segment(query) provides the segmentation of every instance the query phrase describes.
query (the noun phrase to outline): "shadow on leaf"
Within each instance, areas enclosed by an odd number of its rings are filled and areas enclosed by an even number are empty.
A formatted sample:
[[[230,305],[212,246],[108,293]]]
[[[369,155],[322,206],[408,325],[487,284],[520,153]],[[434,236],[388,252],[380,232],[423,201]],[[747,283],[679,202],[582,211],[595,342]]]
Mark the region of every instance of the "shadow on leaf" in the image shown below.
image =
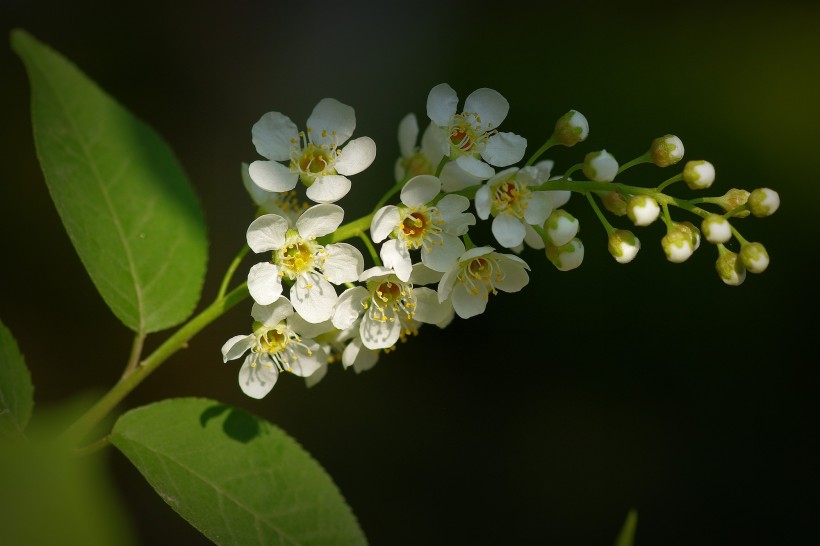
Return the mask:
[[[200,424],[204,429],[211,420],[218,418],[227,411],[228,413],[222,425],[223,430],[227,436],[241,443],[246,444],[261,433],[258,419],[251,415],[245,412],[224,404],[220,404],[207,408],[200,416]]]

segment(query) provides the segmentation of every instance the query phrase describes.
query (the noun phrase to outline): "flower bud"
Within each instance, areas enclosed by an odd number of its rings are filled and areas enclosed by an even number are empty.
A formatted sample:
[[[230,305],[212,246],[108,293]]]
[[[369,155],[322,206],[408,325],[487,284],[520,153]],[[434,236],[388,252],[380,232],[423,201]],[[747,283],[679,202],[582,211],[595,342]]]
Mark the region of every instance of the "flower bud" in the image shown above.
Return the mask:
[[[738,254],[730,251],[721,245],[719,248],[719,257],[716,263],[716,269],[719,276],[724,283],[731,286],[738,286],[744,282],[746,275],[746,269],[742,261],[738,259]]]
[[[617,192],[611,191],[609,192],[600,192],[599,194],[606,209],[617,216],[624,216],[627,211],[627,197]]]
[[[618,164],[614,157],[605,150],[595,152],[591,152],[586,155],[583,166],[583,173],[591,180],[597,182],[612,182],[617,174]]]
[[[711,214],[702,221],[701,227],[703,234],[708,242],[715,244],[728,242],[732,238],[731,226],[729,222],[722,216],[715,214]]]
[[[705,189],[711,186],[715,178],[715,171],[714,167],[710,162],[703,160],[688,161],[684,167],[683,174],[683,179],[689,188],[694,190]]]
[[[751,192],[748,198],[747,205],[753,215],[757,217],[763,217],[771,215],[779,208],[780,202],[779,194],[775,191],[768,188],[757,188]]]
[[[769,264],[769,257],[765,248],[761,243],[747,243],[741,247],[740,256],[743,264],[750,273],[761,273],[766,270]]]
[[[561,271],[568,271],[576,268],[581,265],[584,257],[584,247],[580,239],[576,238],[566,244],[561,246],[547,245],[546,252],[547,258],[552,262],[555,267]]]
[[[569,213],[563,209],[559,209],[552,212],[544,224],[544,228],[548,242],[554,246],[560,247],[570,242],[577,234],[579,230],[579,221]]]
[[[574,110],[571,110],[557,120],[552,138],[564,146],[571,147],[587,138],[589,132],[589,128],[587,120],[582,114]]]
[[[699,248],[701,240],[701,235],[700,231],[692,222],[688,221],[681,222],[683,223],[678,223],[675,227],[679,229],[688,231],[690,234],[693,246],[693,250],[697,250]]]
[[[677,136],[671,135],[665,135],[665,136],[654,139],[650,147],[649,151],[652,162],[658,166],[665,167],[675,164],[682,159],[684,152],[684,148],[682,142]]]
[[[696,239],[689,227],[683,224],[676,223],[672,228],[668,229],[667,233],[661,240],[662,247],[669,261],[675,263],[681,263],[687,260],[693,253],[696,248]],[[697,238],[699,242],[699,234]]]
[[[736,188],[732,188],[717,200],[717,202],[725,211],[729,212],[746,205],[750,195],[748,191]],[[742,210],[733,215],[736,217],[745,217],[749,215],[749,210]]]
[[[652,197],[645,195],[634,195],[629,201],[627,207],[627,217],[637,226],[647,226],[654,222],[658,217],[660,212],[660,207],[657,201]]]
[[[618,263],[625,264],[631,262],[637,254],[640,248],[640,241],[631,231],[625,230],[615,230],[610,234],[608,242],[608,250]]]

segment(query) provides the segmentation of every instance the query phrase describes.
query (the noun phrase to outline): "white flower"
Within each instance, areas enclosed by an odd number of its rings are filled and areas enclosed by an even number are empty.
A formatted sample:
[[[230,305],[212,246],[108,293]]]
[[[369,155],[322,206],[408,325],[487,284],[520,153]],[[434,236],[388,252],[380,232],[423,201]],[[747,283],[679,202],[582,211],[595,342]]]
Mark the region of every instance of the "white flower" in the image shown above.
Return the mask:
[[[287,298],[279,298],[274,304],[263,306],[254,303],[252,314],[255,321],[252,334],[233,336],[222,346],[223,362],[239,358],[250,349],[250,353],[245,359],[239,373],[239,384],[244,393],[254,398],[260,399],[270,392],[277,380],[280,372],[287,371],[302,377],[312,376],[327,360],[327,355],[314,340],[301,337],[290,322],[294,310]]]
[[[425,174],[434,174],[435,170],[443,155],[439,148],[435,135],[436,127],[432,123],[428,125],[422,136],[420,147],[416,145],[419,132],[418,122],[415,114],[409,113],[399,122],[398,139],[401,157],[396,162],[394,169],[395,181],[399,182],[413,176]]]
[[[342,293],[335,308],[332,319],[333,324],[342,331],[354,326],[359,320],[359,333],[363,345],[371,350],[391,348],[414,321],[435,324],[442,322],[447,311],[447,307],[440,304],[434,290],[423,287],[415,288],[412,284],[400,280],[392,269],[378,265],[363,272],[360,278],[367,286],[350,288]]]
[[[340,199],[350,191],[351,183],[347,176],[356,174],[367,168],[375,160],[376,144],[368,137],[362,137],[352,140],[345,146],[341,147],[352,136],[356,122],[353,108],[330,98],[325,98],[318,103],[307,121],[307,131],[298,131],[297,126],[286,116],[278,112],[267,112],[252,128],[253,142],[258,153],[269,160],[253,162],[249,168],[250,177],[259,186],[267,191],[284,192],[292,190],[300,179],[307,187],[307,197],[315,202],[330,203]]]
[[[463,212],[469,207],[469,199],[459,195],[446,195],[434,205],[427,205],[439,195],[441,184],[438,178],[430,175],[419,175],[408,181],[401,190],[400,198],[402,206],[388,205],[378,210],[372,220],[370,229],[373,242],[378,243],[390,237],[382,246],[380,254],[385,266],[394,269],[399,279],[403,281],[409,280],[413,265],[408,251],[420,249],[422,263],[437,271],[444,272],[451,268],[460,254],[464,252],[464,246],[459,237],[468,231],[468,226],[475,224],[475,217],[470,213]]]
[[[248,276],[248,290],[257,303],[264,305],[275,302],[282,292],[282,278],[294,282],[289,294],[293,304],[300,316],[310,322],[319,323],[329,319],[338,296],[332,285],[355,281],[363,269],[364,260],[358,249],[344,242],[322,246],[315,238],[334,232],[343,221],[343,210],[335,204],[320,204],[307,209],[295,222],[295,229],[291,229],[286,218],[273,214],[263,215],[252,222],[247,231],[247,243],[255,253],[273,251],[273,262],[263,262],[252,266]]]
[[[526,147],[526,139],[513,133],[501,133],[496,130],[506,117],[509,110],[509,103],[501,94],[494,90],[486,88],[480,88],[469,95],[464,104],[464,110],[457,114],[458,100],[456,92],[445,82],[434,87],[428,95],[427,106],[428,116],[439,129],[436,134],[441,154],[455,160],[463,170],[472,175],[485,180],[492,175],[492,169],[489,165],[504,167],[514,164],[523,158]]]
[[[270,192],[261,188],[251,180],[248,170],[248,164],[243,163],[241,170],[241,178],[244,186],[248,192],[255,204],[267,213],[277,214],[286,218],[291,224],[295,222],[299,215],[308,208],[308,204],[304,202],[300,202],[295,192]]]
[[[533,166],[520,169],[513,167],[499,173],[489,180],[476,192],[475,203],[478,216],[486,221],[490,215],[494,216],[492,224],[492,232],[499,244],[507,248],[512,248],[522,244],[527,233],[526,225],[543,225],[552,211],[553,203],[550,192],[532,191],[530,187],[539,185],[548,179],[552,165],[552,161],[546,161]]]
[[[496,294],[498,289],[505,292],[518,292],[530,281],[527,272],[529,266],[516,255],[496,253],[492,247],[476,247],[465,252],[458,260],[457,266],[445,273],[438,286],[438,301],[444,302],[451,297],[455,313],[462,318],[469,318],[484,312],[490,293]]]

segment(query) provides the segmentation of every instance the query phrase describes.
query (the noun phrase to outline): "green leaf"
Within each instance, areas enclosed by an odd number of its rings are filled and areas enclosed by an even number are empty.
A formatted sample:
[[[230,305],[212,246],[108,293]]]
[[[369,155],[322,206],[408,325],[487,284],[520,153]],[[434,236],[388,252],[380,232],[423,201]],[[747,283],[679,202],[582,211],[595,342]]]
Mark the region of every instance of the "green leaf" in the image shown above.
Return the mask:
[[[628,513],[625,521],[613,546],[634,546],[634,538],[637,526],[638,516],[636,509],[631,509]]]
[[[262,545],[366,545],[366,540],[354,516],[332,480],[314,459],[283,431],[266,421],[241,410],[206,399],[183,398],[168,400],[133,410],[119,418],[110,439],[140,471],[163,499],[186,520],[217,544]]]
[[[154,131],[122,107],[65,58],[24,31],[15,29],[11,36],[12,47],[26,66],[32,90],[31,108],[34,137],[38,156],[51,196],[71,240],[98,291],[117,317],[132,330],[142,333],[157,331],[179,324],[190,315],[198,301],[204,278],[207,249],[204,219],[197,197],[170,149]]]
[[[29,372],[15,340],[11,333],[0,320],[0,436],[21,433],[26,427],[31,416],[33,404],[33,388]]]
[[[55,434],[65,429],[67,418],[88,405],[88,398],[83,396],[55,405],[39,406],[27,431],[28,441],[0,444],[0,545],[49,546],[129,546],[137,544],[132,526],[114,483],[109,457],[115,453],[111,450],[98,452],[80,457],[60,443],[54,441]]]

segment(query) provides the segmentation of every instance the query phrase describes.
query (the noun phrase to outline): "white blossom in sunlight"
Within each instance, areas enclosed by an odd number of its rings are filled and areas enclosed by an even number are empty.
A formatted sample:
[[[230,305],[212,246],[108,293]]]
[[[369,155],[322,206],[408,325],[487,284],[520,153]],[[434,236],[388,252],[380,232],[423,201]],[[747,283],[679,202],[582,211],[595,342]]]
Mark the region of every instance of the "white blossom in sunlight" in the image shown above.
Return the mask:
[[[239,358],[249,351],[239,372],[239,384],[244,393],[258,400],[268,394],[275,384],[280,373],[286,371],[302,377],[308,377],[315,373],[327,359],[327,355],[313,339],[302,337],[290,320],[294,315],[294,310],[287,298],[282,297],[272,304],[264,305],[254,304],[252,310],[254,321],[252,334],[233,336],[221,348],[224,362]]]
[[[256,302],[263,305],[269,304],[277,300],[283,292],[282,279],[292,283],[290,298],[297,312],[308,322],[319,323],[329,319],[338,296],[333,286],[357,280],[363,269],[364,260],[358,249],[346,243],[337,243],[324,246],[317,242],[317,238],[335,231],[342,222],[344,214],[342,208],[332,204],[320,204],[309,208],[297,219],[293,229],[284,217],[273,214],[266,214],[253,221],[247,231],[247,241],[250,248],[257,253],[273,251],[273,261],[256,264],[251,269],[248,276],[248,290]]]
[[[265,113],[252,129],[253,142],[258,153],[268,159],[255,161],[248,167],[252,181],[266,191],[285,192],[293,190],[300,179],[307,188],[307,198],[319,203],[332,203],[344,197],[350,191],[351,183],[348,177],[364,170],[374,161],[377,147],[370,137],[362,137],[352,140],[343,146],[353,134],[356,123],[354,109],[331,98],[324,98],[317,104],[307,121],[306,131],[299,131],[296,125],[286,116],[278,112]]]
[[[516,255],[496,253],[492,247],[477,247],[466,251],[459,259],[456,267],[445,273],[438,286],[438,300],[443,303],[450,297],[456,314],[460,317],[466,319],[484,312],[490,294],[496,294],[498,289],[505,292],[518,292],[529,282],[529,265]]]
[[[382,246],[380,254],[385,266],[394,269],[398,279],[408,281],[413,268],[409,251],[420,249],[422,263],[434,270],[443,272],[449,270],[464,251],[464,246],[459,237],[467,232],[470,225],[475,225],[475,217],[470,213],[465,212],[470,203],[468,198],[458,195],[445,195],[435,205],[431,204],[440,193],[441,181],[432,175],[419,175],[409,180],[402,189],[400,194],[401,206],[389,205],[378,210],[373,217],[370,230],[373,241],[378,243],[390,237]]]
[[[553,209],[553,198],[548,191],[534,191],[530,188],[548,181],[553,161],[546,160],[536,165],[519,169],[515,167],[503,170],[490,179],[476,192],[475,199],[476,210],[479,217],[484,220],[493,215],[492,232],[499,244],[507,248],[513,248],[522,244],[527,233],[526,225],[543,226]]]
[[[359,333],[363,346],[371,350],[391,348],[406,331],[411,321],[434,324],[442,322],[447,311],[447,307],[439,302],[434,290],[424,287],[415,288],[411,283],[400,280],[392,269],[382,266],[376,266],[363,272],[359,281],[366,282],[366,287],[359,286],[348,289],[340,295],[332,317],[333,324],[341,330],[346,330],[359,322]]]
[[[248,170],[248,164],[242,163],[241,173],[242,182],[255,204],[266,213],[276,214],[286,218],[291,225],[295,222],[298,217],[309,207],[308,203],[300,201],[294,191],[286,192],[271,192],[263,189],[254,183],[251,179]]]
[[[493,169],[489,166],[504,167],[514,164],[523,158],[527,143],[526,139],[516,134],[498,132],[497,128],[507,116],[509,109],[509,103],[502,95],[493,89],[481,88],[470,94],[465,101],[463,111],[458,113],[458,95],[446,82],[433,87],[428,96],[427,105],[428,116],[439,129],[436,133],[440,153],[457,162],[459,167],[471,175],[483,180],[493,176]]]

